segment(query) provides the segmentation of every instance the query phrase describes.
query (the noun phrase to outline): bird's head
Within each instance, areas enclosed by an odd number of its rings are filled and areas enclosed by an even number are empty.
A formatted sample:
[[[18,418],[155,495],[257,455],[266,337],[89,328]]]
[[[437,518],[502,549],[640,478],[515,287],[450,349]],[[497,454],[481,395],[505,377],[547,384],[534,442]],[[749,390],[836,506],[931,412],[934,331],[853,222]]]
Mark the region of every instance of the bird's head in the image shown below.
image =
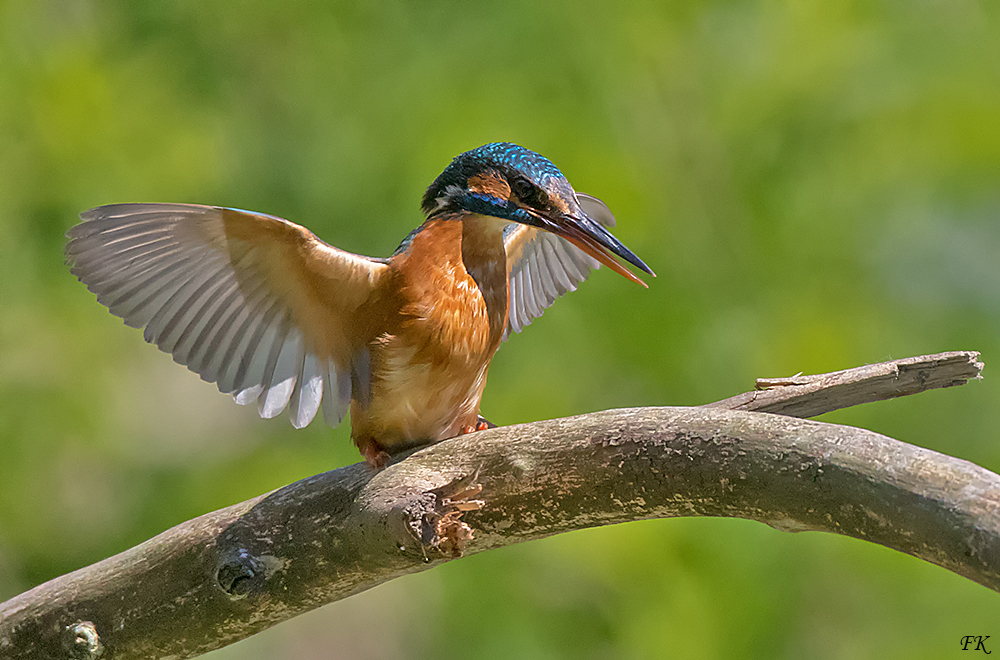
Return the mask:
[[[429,218],[442,213],[466,212],[490,216],[535,227],[564,237],[586,253],[620,274],[640,284],[646,285],[615,259],[615,254],[643,271],[655,276],[651,269],[582,208],[579,197],[560,170],[550,161],[541,155],[512,143],[491,143],[459,155],[433,182],[423,197],[422,209]]]

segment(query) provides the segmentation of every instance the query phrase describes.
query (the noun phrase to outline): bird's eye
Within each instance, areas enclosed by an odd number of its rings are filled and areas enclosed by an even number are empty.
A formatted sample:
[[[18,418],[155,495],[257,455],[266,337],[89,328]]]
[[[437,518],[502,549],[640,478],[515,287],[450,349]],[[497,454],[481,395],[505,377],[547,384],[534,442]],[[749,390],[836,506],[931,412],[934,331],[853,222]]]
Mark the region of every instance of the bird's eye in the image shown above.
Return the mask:
[[[521,178],[515,178],[512,183],[512,189],[519,198],[524,201],[529,201],[534,196],[535,188],[527,179]]]
[[[545,206],[546,201],[545,194],[528,180],[523,178],[515,178],[512,183],[512,188],[518,198],[525,202],[537,207]]]

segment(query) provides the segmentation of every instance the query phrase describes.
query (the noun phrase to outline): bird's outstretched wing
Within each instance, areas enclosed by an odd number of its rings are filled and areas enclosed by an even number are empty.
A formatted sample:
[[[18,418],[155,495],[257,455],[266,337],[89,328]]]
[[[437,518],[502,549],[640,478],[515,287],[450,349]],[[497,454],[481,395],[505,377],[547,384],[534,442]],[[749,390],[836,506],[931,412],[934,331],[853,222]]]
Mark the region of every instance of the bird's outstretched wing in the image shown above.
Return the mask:
[[[509,288],[508,322],[503,337],[506,341],[513,332],[519,332],[541,314],[560,296],[576,289],[578,284],[586,279],[592,269],[601,268],[599,263],[567,240],[554,234],[522,224],[511,224],[505,234],[505,248],[507,256]],[[614,227],[615,217],[602,201],[589,195],[577,193],[577,198],[583,210],[590,218],[606,227]]]
[[[347,412],[351,396],[351,348],[349,331],[353,313],[365,302],[387,268],[384,263],[332,247],[301,226],[273,216],[226,208],[181,204],[121,204],[97,207],[82,214],[83,222],[69,230],[66,255],[74,273],[111,312],[133,327],[144,327],[144,338],[243,404],[257,401],[261,417],[274,417],[290,405],[291,422],[297,427],[307,426],[322,406],[325,420],[335,427]]]

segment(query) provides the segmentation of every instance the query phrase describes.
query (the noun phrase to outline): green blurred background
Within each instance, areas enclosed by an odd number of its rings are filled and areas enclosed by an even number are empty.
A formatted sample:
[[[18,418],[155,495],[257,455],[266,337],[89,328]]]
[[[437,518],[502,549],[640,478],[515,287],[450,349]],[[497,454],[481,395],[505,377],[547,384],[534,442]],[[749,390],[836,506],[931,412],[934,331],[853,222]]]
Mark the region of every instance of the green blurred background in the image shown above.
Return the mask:
[[[261,420],[154,349],[100,306],[62,263],[63,234],[83,209],[116,201],[179,201],[238,206],[288,217],[348,251],[386,256],[418,221],[421,192],[457,153],[490,141],[514,141],[551,157],[578,189],[604,198],[620,220],[616,234],[660,274],[647,291],[603,270],[500,350],[491,373],[483,413],[502,425],[623,406],[699,404],[748,390],[756,377],[822,372],[899,357],[957,349],[981,350],[988,366],[984,382],[829,414],[824,419],[866,427],[1000,471],[1000,215],[1000,4],[974,1],[661,2],[355,3],[0,0],[0,599],[131,546],[179,522],[359,458],[343,428],[294,431],[286,420]],[[693,519],[644,522],[572,534],[464,559],[336,603],[209,656],[213,658],[459,658],[934,658],[958,654],[960,636],[992,634],[1000,644],[1000,596],[936,566],[860,541],[819,534],[789,535],[748,521]]]

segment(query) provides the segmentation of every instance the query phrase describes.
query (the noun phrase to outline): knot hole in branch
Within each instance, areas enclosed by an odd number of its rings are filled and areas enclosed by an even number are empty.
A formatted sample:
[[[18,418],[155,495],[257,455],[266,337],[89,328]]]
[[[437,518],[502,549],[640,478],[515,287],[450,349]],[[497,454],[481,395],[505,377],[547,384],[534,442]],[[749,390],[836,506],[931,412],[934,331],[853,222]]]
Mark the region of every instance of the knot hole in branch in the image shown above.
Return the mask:
[[[233,599],[241,599],[252,593],[263,591],[263,581],[265,577],[264,565],[246,550],[241,549],[222,558],[216,574],[217,584]]]
[[[104,649],[94,623],[90,621],[79,621],[65,628],[63,643],[64,649],[71,660],[93,660],[99,658],[103,655]]]

